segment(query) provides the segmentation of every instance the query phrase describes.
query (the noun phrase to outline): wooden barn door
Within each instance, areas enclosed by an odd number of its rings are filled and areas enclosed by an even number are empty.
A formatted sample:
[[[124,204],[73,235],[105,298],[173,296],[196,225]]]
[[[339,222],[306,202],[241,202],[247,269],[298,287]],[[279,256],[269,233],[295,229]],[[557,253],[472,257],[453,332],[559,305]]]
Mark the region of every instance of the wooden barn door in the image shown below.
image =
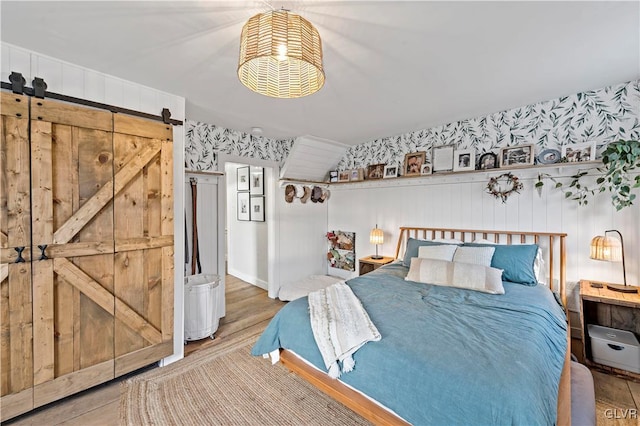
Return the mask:
[[[48,100],[31,99],[32,206],[34,343],[34,406],[37,407],[105,381],[114,377],[114,314],[115,310],[113,260],[114,245],[113,228],[113,138],[111,113]]]
[[[32,303],[30,249],[31,239],[30,174],[29,147],[29,97],[1,92],[0,149],[0,361],[0,403],[3,420],[29,410],[33,407]],[[25,261],[16,263],[19,249]]]
[[[173,196],[172,127],[168,125],[123,115],[114,115],[115,184],[117,191],[115,198],[115,282],[116,309],[115,338],[115,375],[119,376],[167,356],[173,353],[173,288],[174,284],[173,241]]]

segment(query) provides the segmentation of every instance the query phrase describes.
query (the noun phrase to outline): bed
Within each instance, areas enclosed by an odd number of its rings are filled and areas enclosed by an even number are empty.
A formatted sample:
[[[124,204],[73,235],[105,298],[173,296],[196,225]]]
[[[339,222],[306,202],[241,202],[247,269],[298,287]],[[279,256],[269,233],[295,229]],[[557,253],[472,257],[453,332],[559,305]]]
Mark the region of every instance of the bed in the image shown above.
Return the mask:
[[[570,424],[570,384],[567,316],[562,306],[566,306],[565,285],[565,234],[406,227],[401,227],[395,256],[398,261],[346,282],[366,310],[383,337],[380,341],[367,343],[354,354],[355,369],[336,380],[327,375],[310,327],[307,298],[298,299],[286,305],[273,319],[252,350],[254,356],[280,349],[280,361],[291,370],[375,424],[555,424]],[[544,256],[544,265],[535,280],[546,281],[549,285],[502,282],[504,294],[495,294],[404,280],[411,269],[412,250],[424,240],[436,241],[432,245],[447,245],[458,239],[464,247],[484,247],[496,244],[495,249],[510,253],[536,246]]]

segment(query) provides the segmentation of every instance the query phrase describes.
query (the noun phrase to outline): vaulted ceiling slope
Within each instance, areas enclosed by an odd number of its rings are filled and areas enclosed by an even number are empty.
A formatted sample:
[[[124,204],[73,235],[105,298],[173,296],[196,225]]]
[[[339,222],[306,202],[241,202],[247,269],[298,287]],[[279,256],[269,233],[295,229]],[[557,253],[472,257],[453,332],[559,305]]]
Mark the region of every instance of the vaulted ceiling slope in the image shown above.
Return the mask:
[[[1,0],[1,41],[187,98],[187,118],[246,132],[253,126],[262,127],[264,137],[286,138],[309,134],[349,145],[460,120],[640,78],[640,1],[494,2],[301,1],[119,1],[19,2]],[[239,81],[236,75],[240,30],[249,17],[272,8],[286,7],[308,19],[319,29],[323,42],[326,84],[318,93],[301,99],[286,100],[272,99],[249,91]]]

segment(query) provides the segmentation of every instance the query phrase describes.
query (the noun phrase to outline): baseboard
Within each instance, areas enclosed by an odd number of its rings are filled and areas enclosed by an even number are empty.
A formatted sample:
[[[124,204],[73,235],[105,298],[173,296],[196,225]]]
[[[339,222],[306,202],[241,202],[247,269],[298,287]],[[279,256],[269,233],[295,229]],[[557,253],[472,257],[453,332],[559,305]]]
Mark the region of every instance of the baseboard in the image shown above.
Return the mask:
[[[227,273],[240,279],[243,281],[261,288],[268,291],[268,284],[267,282],[256,277],[231,268],[229,268]]]

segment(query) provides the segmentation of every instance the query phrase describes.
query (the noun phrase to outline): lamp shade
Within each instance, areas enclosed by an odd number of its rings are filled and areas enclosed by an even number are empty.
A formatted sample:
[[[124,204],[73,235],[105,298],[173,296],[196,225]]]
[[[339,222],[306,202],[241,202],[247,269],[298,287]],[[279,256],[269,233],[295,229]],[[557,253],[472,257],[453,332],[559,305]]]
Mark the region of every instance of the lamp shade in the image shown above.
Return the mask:
[[[321,40],[319,33],[311,23],[300,16],[284,10],[275,10],[256,15],[250,18],[243,28],[241,34],[238,76],[241,82],[252,91],[275,98],[296,98],[313,94],[321,88],[325,81]]]
[[[607,261],[622,261],[623,257],[621,241],[614,237],[610,237],[606,236],[596,236],[591,240],[590,255],[591,259]]]
[[[378,245],[379,244],[383,244],[384,240],[384,235],[382,230],[376,227],[377,228],[372,229],[370,235],[370,243]]]

